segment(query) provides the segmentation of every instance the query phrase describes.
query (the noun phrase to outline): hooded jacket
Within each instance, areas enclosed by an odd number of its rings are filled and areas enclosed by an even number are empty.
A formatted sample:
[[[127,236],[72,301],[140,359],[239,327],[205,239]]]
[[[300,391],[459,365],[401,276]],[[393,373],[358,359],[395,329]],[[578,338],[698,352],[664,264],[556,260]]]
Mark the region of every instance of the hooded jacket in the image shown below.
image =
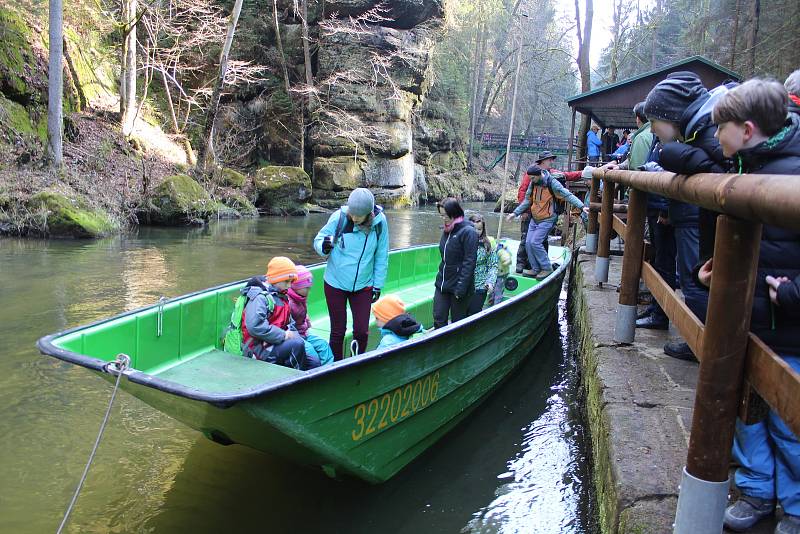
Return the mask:
[[[388,264],[389,236],[387,220],[380,207],[376,206],[372,222],[367,233],[361,226],[352,224],[349,220],[345,223],[343,232],[334,245],[333,249],[327,257],[327,265],[324,276],[325,282],[334,288],[349,292],[355,292],[368,287],[383,288],[386,279]],[[344,206],[331,215],[325,226],[319,231],[314,240],[314,248],[319,255],[326,257],[322,250],[322,244],[326,236],[334,238],[341,218],[347,216],[348,207]]]
[[[383,348],[406,341],[413,335],[417,333],[423,332],[423,326],[409,314],[401,314],[388,321],[380,330],[382,337],[377,349]]]
[[[288,301],[290,308],[291,317],[300,335],[305,338],[311,325],[307,313],[307,298],[298,294],[290,287],[287,292]]]
[[[478,235],[470,221],[463,221],[456,224],[449,233],[443,232],[439,246],[440,254],[442,258],[439,267],[435,283],[440,292],[453,294],[460,298],[472,293],[474,289],[474,275],[477,257]]]
[[[601,148],[603,144],[601,140],[593,130],[589,130],[587,134],[587,156],[592,158],[601,156]]]
[[[670,142],[663,145],[659,160],[660,164],[665,170],[679,174],[688,175],[700,173],[724,173],[730,166],[730,160],[726,159],[718,142],[714,135],[717,127],[711,120],[711,112],[715,104],[729,89],[725,86],[719,86],[711,91],[700,94],[696,100],[689,105],[682,115],[679,126],[684,138],[684,142]],[[702,261],[712,256],[716,221],[716,213],[671,199],[669,203],[669,217],[672,224],[678,226],[699,224],[699,254]]]
[[[272,346],[282,344],[285,339],[285,330],[294,328],[294,322],[289,313],[287,324],[283,327],[270,323],[272,316],[277,313],[282,313],[281,307],[289,306],[287,296],[269,284],[265,283],[260,277],[253,277],[240,292],[248,297],[248,302],[244,310],[245,320],[244,324],[250,336],[264,343],[254,343],[250,346],[243,345],[244,356],[249,357],[254,356],[258,359],[269,361],[267,356],[271,350]],[[268,303],[266,293],[270,296],[274,304],[272,312]]]
[[[765,278],[768,274],[775,277],[784,276],[795,282],[800,274],[800,234],[776,226],[763,225],[751,322],[751,330],[774,350],[781,353],[800,354],[800,317],[795,284],[787,283],[779,285],[779,307],[771,303]],[[798,175],[798,185],[800,185],[800,116],[790,113],[783,129],[766,141],[750,149],[741,150],[735,159],[739,171],[751,174],[779,174]]]

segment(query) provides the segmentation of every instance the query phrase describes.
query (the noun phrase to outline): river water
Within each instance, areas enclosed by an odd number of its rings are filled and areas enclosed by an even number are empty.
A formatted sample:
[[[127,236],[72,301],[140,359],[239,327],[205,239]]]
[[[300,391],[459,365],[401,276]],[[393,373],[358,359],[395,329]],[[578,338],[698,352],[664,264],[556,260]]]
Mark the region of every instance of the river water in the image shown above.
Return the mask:
[[[546,343],[516,373],[467,420],[391,481],[375,488],[352,480],[336,481],[240,446],[222,447],[123,392],[119,395],[98,453],[67,530],[80,533],[177,532],[509,532],[582,533],[595,532],[587,455],[577,400],[577,378],[562,299],[559,320]],[[223,221],[201,229],[141,228],[132,235],[97,241],[0,240],[0,532],[26,533],[55,532],[89,454],[111,392],[112,386],[81,368],[39,355],[34,346],[37,337],[155,302],[161,295],[171,297],[263,272],[268,258],[283,253],[302,263],[318,261],[309,243],[327,216],[315,214],[305,218],[264,218],[252,221]],[[391,248],[438,241],[440,220],[432,209],[389,211]],[[488,230],[496,232],[498,217],[489,216]]]

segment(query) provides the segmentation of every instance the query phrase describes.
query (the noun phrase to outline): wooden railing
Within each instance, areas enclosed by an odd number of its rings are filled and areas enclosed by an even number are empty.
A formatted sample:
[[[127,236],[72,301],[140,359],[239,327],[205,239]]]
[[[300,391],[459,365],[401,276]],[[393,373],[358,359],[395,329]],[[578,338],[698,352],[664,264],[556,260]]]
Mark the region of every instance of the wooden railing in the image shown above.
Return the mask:
[[[697,528],[696,516],[706,514],[713,525],[719,519],[719,532],[724,509],[706,510],[695,504],[690,512],[689,500],[698,496],[684,497],[684,486],[691,488],[693,481],[716,485],[713,491],[704,486],[698,493],[718,493],[717,502],[725,502],[731,448],[737,415],[749,423],[756,412],[763,413],[763,399],[786,423],[796,435],[800,436],[800,376],[749,329],[763,223],[800,232],[800,190],[798,176],[701,174],[690,176],[678,176],[667,172],[595,171],[589,201],[597,204],[600,178],[604,181],[599,224],[597,212],[590,213],[588,233],[598,232],[595,273],[598,283],[607,282],[611,229],[616,230],[625,240],[614,340],[621,343],[634,342],[639,279],[643,278],[651,293],[694,352],[700,363],[689,448],[674,532],[689,532]],[[702,323],[649,263],[644,262],[644,235],[648,193],[654,193],[719,212],[716,231],[713,266],[706,321]],[[617,184],[630,187],[626,223],[615,214],[614,195]]]

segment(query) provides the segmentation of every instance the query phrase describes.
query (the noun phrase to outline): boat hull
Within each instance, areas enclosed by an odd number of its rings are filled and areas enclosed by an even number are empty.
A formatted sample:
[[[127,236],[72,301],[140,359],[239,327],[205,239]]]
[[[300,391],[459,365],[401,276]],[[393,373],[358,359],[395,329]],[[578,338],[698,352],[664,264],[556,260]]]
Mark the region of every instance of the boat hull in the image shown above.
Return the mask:
[[[207,398],[186,390],[166,392],[163,387],[155,387],[148,375],[134,372],[121,382],[121,388],[152,406],[223,444],[237,443],[303,464],[322,467],[329,475],[350,475],[372,483],[379,483],[389,479],[432,445],[478,406],[534,350],[557,316],[557,305],[569,256],[566,250],[561,267],[544,282],[502,303],[465,320],[389,350],[347,359],[332,366],[308,372],[262,391],[235,398]],[[96,372],[105,378],[111,378],[101,367]]]

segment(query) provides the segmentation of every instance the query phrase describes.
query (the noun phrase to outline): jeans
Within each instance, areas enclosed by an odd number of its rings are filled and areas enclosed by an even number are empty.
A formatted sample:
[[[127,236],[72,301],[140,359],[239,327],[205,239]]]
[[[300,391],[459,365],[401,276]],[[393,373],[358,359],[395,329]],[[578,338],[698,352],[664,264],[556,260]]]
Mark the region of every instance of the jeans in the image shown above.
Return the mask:
[[[518,271],[531,268],[525,245],[531,217],[529,212],[522,215],[520,219],[520,234],[521,232],[520,243],[517,251],[516,262],[516,267]]]
[[[274,345],[264,360],[270,363],[275,363],[282,366],[303,370],[306,370],[321,366],[319,360],[315,354],[307,354],[305,350],[304,340],[295,332],[296,336],[277,345]]]
[[[357,353],[361,354],[366,351],[372,296],[372,287],[367,287],[355,292],[349,292],[332,287],[326,282],[323,286],[330,319],[330,346],[333,352],[335,362],[343,359],[343,345],[347,324],[347,304],[349,303],[353,319],[353,337],[358,345]]]
[[[774,411],[770,410],[766,419],[752,425],[745,425],[742,421],[737,419],[733,448],[733,457],[741,466],[735,473],[735,483],[744,495],[772,500],[777,498],[785,513],[800,517],[800,442]],[[800,372],[800,356],[781,355],[784,359],[795,371]]]
[[[503,298],[503,294],[505,289],[505,283],[508,277],[507,273],[506,275],[499,275],[497,276],[493,290],[489,295],[488,306],[492,306],[501,302]]]
[[[481,290],[477,290],[470,299],[467,309],[467,316],[471,316],[482,311],[485,300],[487,295],[487,290],[485,288]]]
[[[552,217],[539,221],[531,220],[525,244],[528,257],[533,271],[537,272],[551,269],[551,264],[547,252],[543,243],[556,221],[556,217]]]
[[[442,293],[437,286],[435,290],[433,302],[433,310],[434,328],[437,329],[448,325],[448,320],[454,323],[466,317],[468,307],[473,293],[470,293],[461,298],[456,298],[454,294],[450,293]]]
[[[651,235],[652,244],[655,251],[655,256],[652,262],[654,268],[670,287],[674,289],[677,287],[676,270],[676,251],[675,230],[673,226],[668,224],[657,224],[658,216],[648,216],[648,223]],[[653,299],[646,312],[652,316],[654,320],[659,321],[667,322],[668,318],[661,308],[657,301]]]
[[[699,231],[697,223],[689,225],[675,225],[674,230],[676,247],[677,269],[680,286],[686,303],[690,310],[704,323],[706,318],[709,292],[698,286],[694,279],[693,270],[699,259]]]

